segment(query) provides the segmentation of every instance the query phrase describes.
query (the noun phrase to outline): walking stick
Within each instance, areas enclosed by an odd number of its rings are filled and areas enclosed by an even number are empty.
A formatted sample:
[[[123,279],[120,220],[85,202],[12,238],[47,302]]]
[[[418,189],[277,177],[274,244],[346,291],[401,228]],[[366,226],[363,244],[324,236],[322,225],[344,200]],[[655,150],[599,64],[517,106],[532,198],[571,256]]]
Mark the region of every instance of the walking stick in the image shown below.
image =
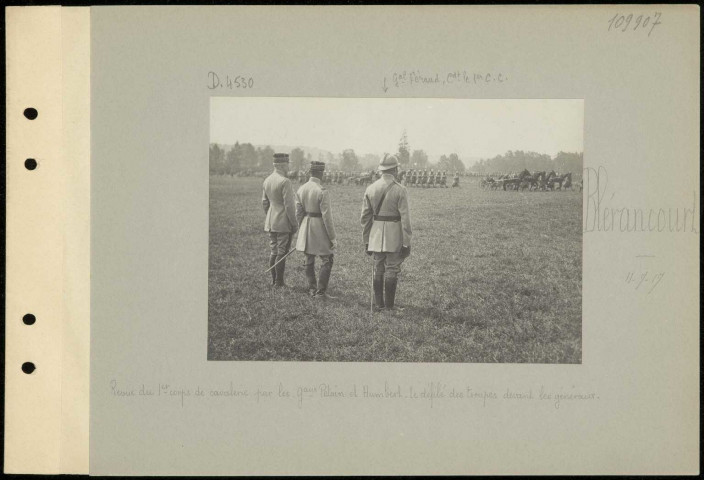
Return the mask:
[[[375,264],[372,256],[372,270],[371,285],[370,306],[370,322],[373,322],[373,315],[374,295],[374,282],[375,268]]]
[[[296,247],[293,247],[280,259],[273,265],[270,267],[264,272],[265,274],[269,272],[273,269],[282,261],[295,251],[296,251]],[[287,250],[290,247],[294,234],[289,234],[289,239],[286,246]]]

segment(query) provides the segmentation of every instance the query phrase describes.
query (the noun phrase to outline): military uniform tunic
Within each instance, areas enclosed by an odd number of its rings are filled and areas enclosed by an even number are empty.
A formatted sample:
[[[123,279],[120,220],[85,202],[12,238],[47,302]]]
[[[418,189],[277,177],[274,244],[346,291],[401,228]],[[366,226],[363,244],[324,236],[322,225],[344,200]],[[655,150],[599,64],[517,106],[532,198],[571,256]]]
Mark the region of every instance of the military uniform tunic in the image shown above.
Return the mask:
[[[323,189],[318,178],[311,176],[308,182],[301,186],[296,193],[296,216],[299,226],[299,233],[296,246],[297,250],[308,254],[321,256],[333,254],[332,243],[336,238],[328,190]]]
[[[403,245],[411,247],[411,226],[408,202],[408,196],[406,188],[397,183],[392,175],[384,174],[381,178],[369,186],[366,190],[363,201],[363,207],[361,217],[364,243],[368,245],[368,250],[372,252],[400,252]],[[387,191],[379,212],[375,213],[384,191]]]
[[[294,233],[297,229],[298,224],[295,213],[295,204],[293,188],[290,180],[276,170],[264,180],[262,202],[266,215],[264,228],[265,232],[280,233]]]

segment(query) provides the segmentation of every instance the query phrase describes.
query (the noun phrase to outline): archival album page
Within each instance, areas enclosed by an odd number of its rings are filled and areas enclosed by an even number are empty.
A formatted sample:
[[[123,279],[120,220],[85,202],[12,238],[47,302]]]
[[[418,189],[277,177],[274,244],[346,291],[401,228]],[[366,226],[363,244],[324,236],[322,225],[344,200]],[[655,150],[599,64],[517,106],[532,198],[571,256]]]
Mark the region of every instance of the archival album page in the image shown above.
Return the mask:
[[[82,8],[40,7],[7,9],[8,232],[5,469],[9,472],[145,475],[697,474],[699,466],[699,370],[700,86],[699,7],[679,5],[614,6],[123,6]]]

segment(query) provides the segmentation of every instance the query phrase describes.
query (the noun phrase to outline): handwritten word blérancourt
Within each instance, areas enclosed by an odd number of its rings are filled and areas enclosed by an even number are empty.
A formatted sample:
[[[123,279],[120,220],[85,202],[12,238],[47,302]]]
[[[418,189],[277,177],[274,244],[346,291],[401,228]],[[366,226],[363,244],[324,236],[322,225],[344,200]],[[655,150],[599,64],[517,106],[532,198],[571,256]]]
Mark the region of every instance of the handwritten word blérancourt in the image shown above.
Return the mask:
[[[611,196],[607,196],[608,182],[608,173],[605,167],[601,166],[595,169],[590,167],[585,168],[583,173],[586,207],[583,218],[583,233],[600,232],[649,232],[690,233],[699,234],[696,225],[698,217],[697,210],[698,196],[696,191],[692,192],[692,203],[690,208],[683,206],[673,208],[628,206],[615,206],[610,203],[616,192],[612,192]]]

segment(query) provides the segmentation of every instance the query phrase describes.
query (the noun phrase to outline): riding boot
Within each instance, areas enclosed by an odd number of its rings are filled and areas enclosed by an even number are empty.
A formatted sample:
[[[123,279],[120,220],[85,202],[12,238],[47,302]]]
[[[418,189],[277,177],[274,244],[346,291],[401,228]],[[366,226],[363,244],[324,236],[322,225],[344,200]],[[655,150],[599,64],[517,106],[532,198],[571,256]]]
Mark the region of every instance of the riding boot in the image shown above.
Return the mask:
[[[286,261],[284,258],[282,261],[283,255],[276,257],[279,262],[275,267],[276,271],[276,282],[274,286],[281,287],[285,286],[284,279],[285,267]]]
[[[272,268],[276,262],[277,256],[275,255],[270,255],[269,262],[269,267],[271,268],[272,284],[273,285],[277,284],[276,283],[276,268]]]
[[[305,271],[308,284],[308,289],[309,293],[314,294],[316,290],[317,286],[315,271],[315,264],[312,262],[306,263],[305,267]]]
[[[385,304],[387,309],[394,309],[395,298],[397,283],[397,277],[387,277],[385,280],[384,291],[385,289]]]
[[[332,260],[325,262],[325,260],[321,266],[317,287],[316,295],[324,295],[327,289],[331,273],[332,265]]]
[[[384,291],[384,276],[374,276],[373,281],[373,288],[374,292],[375,304],[377,308],[385,308]]]

